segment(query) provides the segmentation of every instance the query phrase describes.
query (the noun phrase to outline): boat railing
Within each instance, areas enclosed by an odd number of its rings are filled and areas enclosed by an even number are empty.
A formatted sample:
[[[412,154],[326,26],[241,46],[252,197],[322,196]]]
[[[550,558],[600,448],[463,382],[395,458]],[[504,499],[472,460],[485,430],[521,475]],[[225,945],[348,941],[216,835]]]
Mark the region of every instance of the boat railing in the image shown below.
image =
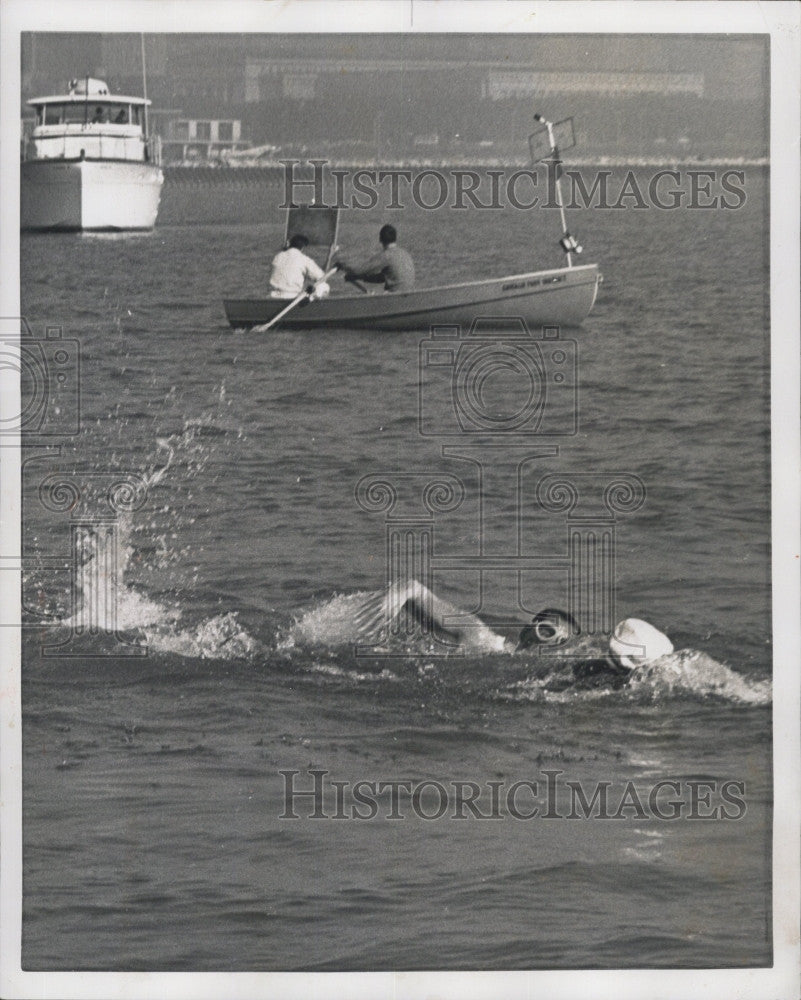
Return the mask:
[[[158,136],[145,137],[140,133],[129,135],[78,132],[53,135],[23,136],[21,144],[21,156],[23,160],[73,159],[81,158],[125,160],[135,162],[149,162],[159,165],[161,161],[161,142]]]
[[[161,166],[162,160],[162,140],[160,135],[153,134],[145,138],[144,155],[145,160],[157,166]]]

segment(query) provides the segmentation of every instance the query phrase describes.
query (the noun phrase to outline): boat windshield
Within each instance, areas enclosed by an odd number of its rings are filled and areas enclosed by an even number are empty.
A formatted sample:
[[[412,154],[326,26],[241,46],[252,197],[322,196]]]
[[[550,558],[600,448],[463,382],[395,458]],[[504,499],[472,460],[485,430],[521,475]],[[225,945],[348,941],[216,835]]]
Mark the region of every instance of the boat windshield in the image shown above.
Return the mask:
[[[88,123],[97,124],[103,123],[116,124],[140,124],[140,107],[136,105],[107,103],[97,105],[90,102],[73,102],[62,104],[49,104],[37,106],[37,125],[83,124]]]

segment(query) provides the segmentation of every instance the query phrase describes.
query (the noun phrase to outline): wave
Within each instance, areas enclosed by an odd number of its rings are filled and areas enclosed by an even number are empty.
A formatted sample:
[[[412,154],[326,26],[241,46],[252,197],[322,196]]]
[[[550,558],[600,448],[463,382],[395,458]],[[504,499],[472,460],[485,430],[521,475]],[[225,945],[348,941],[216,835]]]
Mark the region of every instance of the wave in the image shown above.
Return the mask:
[[[305,610],[279,644],[284,651],[305,651],[311,656],[321,648],[342,653],[337,665],[322,666],[317,659],[312,669],[350,678],[375,681],[377,674],[341,667],[342,658],[356,651],[374,658],[375,665],[394,664],[386,674],[396,680],[400,673],[416,678],[443,674],[441,666],[458,657],[461,662],[458,669],[473,685],[475,672],[490,676],[491,697],[508,701],[570,701],[576,698],[602,700],[612,697],[656,701],[674,697],[715,698],[735,704],[758,706],[771,704],[772,690],[770,680],[748,678],[703,652],[691,649],[676,650],[635,668],[628,675],[607,671],[589,642],[563,654],[556,652],[533,656],[529,650],[517,652],[514,643],[496,634],[472,615],[458,615],[460,636],[451,624],[443,634],[431,628],[424,611],[407,599],[399,609],[398,603],[410,590],[406,583],[397,591],[340,593]],[[458,610],[430,594],[437,610],[457,617]],[[503,683],[504,676],[521,674],[525,676]],[[419,591],[411,587],[416,600],[420,600]]]
[[[180,605],[146,596],[126,580],[133,566],[145,553],[156,568],[162,568],[170,561],[171,551],[165,534],[159,535],[153,520],[143,525],[137,522],[137,504],[133,502],[131,510],[123,510],[113,523],[82,524],[74,533],[74,576],[71,597],[74,606],[70,614],[61,614],[54,623],[81,636],[126,634],[126,645],[146,647],[153,652],[192,658],[223,660],[251,659],[263,653],[265,647],[242,626],[235,611],[228,611],[191,622],[187,621]],[[179,466],[183,475],[198,475],[208,456],[207,438],[224,437],[227,432],[210,417],[186,421],[180,432],[157,440],[156,459],[138,484],[142,497],[153,492]],[[194,519],[167,506],[162,509],[175,520],[174,527]],[[135,536],[144,528],[149,540],[145,549],[135,543]],[[219,395],[224,399],[224,386]]]
[[[561,633],[559,640],[541,638],[540,626],[553,633],[547,619],[512,637],[501,635],[479,618],[447,602],[416,580],[401,581],[383,590],[335,594],[301,608],[289,624],[279,628],[265,622],[255,637],[233,610],[202,614],[195,603],[191,616],[185,614],[178,596],[151,598],[126,580],[132,565],[145,554],[157,564],[169,558],[169,545],[157,537],[154,522],[136,525],[136,504],[112,524],[83,525],[75,536],[73,592],[77,600],[72,615],[62,615],[58,624],[81,635],[134,633],[135,643],[157,653],[195,659],[269,664],[331,680],[364,683],[443,679],[449,688],[460,686],[482,696],[517,702],[619,697],[658,700],[677,697],[716,698],[742,705],[765,705],[771,702],[771,682],[749,678],[695,649],[672,650],[671,642],[646,623],[628,620],[664,640],[650,661],[618,655],[607,641]],[[199,468],[214,438],[225,435],[213,420],[187,422],[180,433],[158,440],[157,461],[142,478],[145,491],[155,490],[175,467]],[[149,549],[136,549],[134,532],[147,533]],[[523,649],[525,633],[538,636]]]
[[[747,678],[703,652],[691,649],[681,649],[635,670],[625,684],[618,687],[607,685],[587,686],[581,682],[571,683],[564,673],[554,668],[545,676],[531,676],[498,691],[498,697],[508,701],[563,702],[574,700],[578,696],[585,700],[604,700],[613,696],[638,701],[663,701],[670,698],[690,697],[694,700],[716,698],[729,703],[747,706],[764,706],[772,703],[772,686],[769,680]]]
[[[532,655],[530,651],[516,652],[513,644],[483,626],[469,645],[452,642],[452,631],[443,638],[429,630],[416,611],[405,615],[400,628],[382,634],[364,626],[365,611],[386,594],[366,591],[335,595],[303,609],[289,625],[271,629],[265,640],[252,635],[235,610],[187,621],[180,608],[147,598],[126,587],[120,592],[115,620],[98,623],[100,631],[135,631],[150,653],[224,662],[241,659],[256,668],[265,663],[292,673],[305,673],[333,683],[362,684],[434,683],[496,701],[563,703],[579,700],[603,702],[610,699],[658,702],[676,698],[715,699],[745,706],[769,706],[773,691],[769,680],[748,678],[699,650],[681,649],[635,669],[628,677],[585,669],[590,661],[580,654]],[[80,616],[61,623],[74,628]]]

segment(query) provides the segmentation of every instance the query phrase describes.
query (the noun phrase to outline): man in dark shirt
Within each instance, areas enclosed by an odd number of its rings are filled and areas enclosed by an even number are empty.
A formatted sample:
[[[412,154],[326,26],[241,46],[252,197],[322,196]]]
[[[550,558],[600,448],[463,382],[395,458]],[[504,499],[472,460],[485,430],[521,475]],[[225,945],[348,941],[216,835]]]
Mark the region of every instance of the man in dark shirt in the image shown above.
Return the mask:
[[[382,227],[379,234],[382,250],[363,265],[355,267],[340,259],[337,265],[345,271],[345,280],[359,280],[375,283],[383,283],[386,292],[403,292],[412,290],[415,282],[414,264],[409,253],[397,245],[397,232],[392,225],[387,224]]]

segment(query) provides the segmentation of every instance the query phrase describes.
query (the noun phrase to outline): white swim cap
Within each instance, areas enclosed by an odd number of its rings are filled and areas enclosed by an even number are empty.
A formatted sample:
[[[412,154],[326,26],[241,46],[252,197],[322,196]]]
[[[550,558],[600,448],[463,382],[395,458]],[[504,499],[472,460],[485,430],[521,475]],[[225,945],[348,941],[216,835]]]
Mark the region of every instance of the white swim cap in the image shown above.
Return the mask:
[[[609,648],[623,666],[633,669],[673,652],[674,648],[668,637],[647,622],[633,618],[619,622],[609,643]]]

